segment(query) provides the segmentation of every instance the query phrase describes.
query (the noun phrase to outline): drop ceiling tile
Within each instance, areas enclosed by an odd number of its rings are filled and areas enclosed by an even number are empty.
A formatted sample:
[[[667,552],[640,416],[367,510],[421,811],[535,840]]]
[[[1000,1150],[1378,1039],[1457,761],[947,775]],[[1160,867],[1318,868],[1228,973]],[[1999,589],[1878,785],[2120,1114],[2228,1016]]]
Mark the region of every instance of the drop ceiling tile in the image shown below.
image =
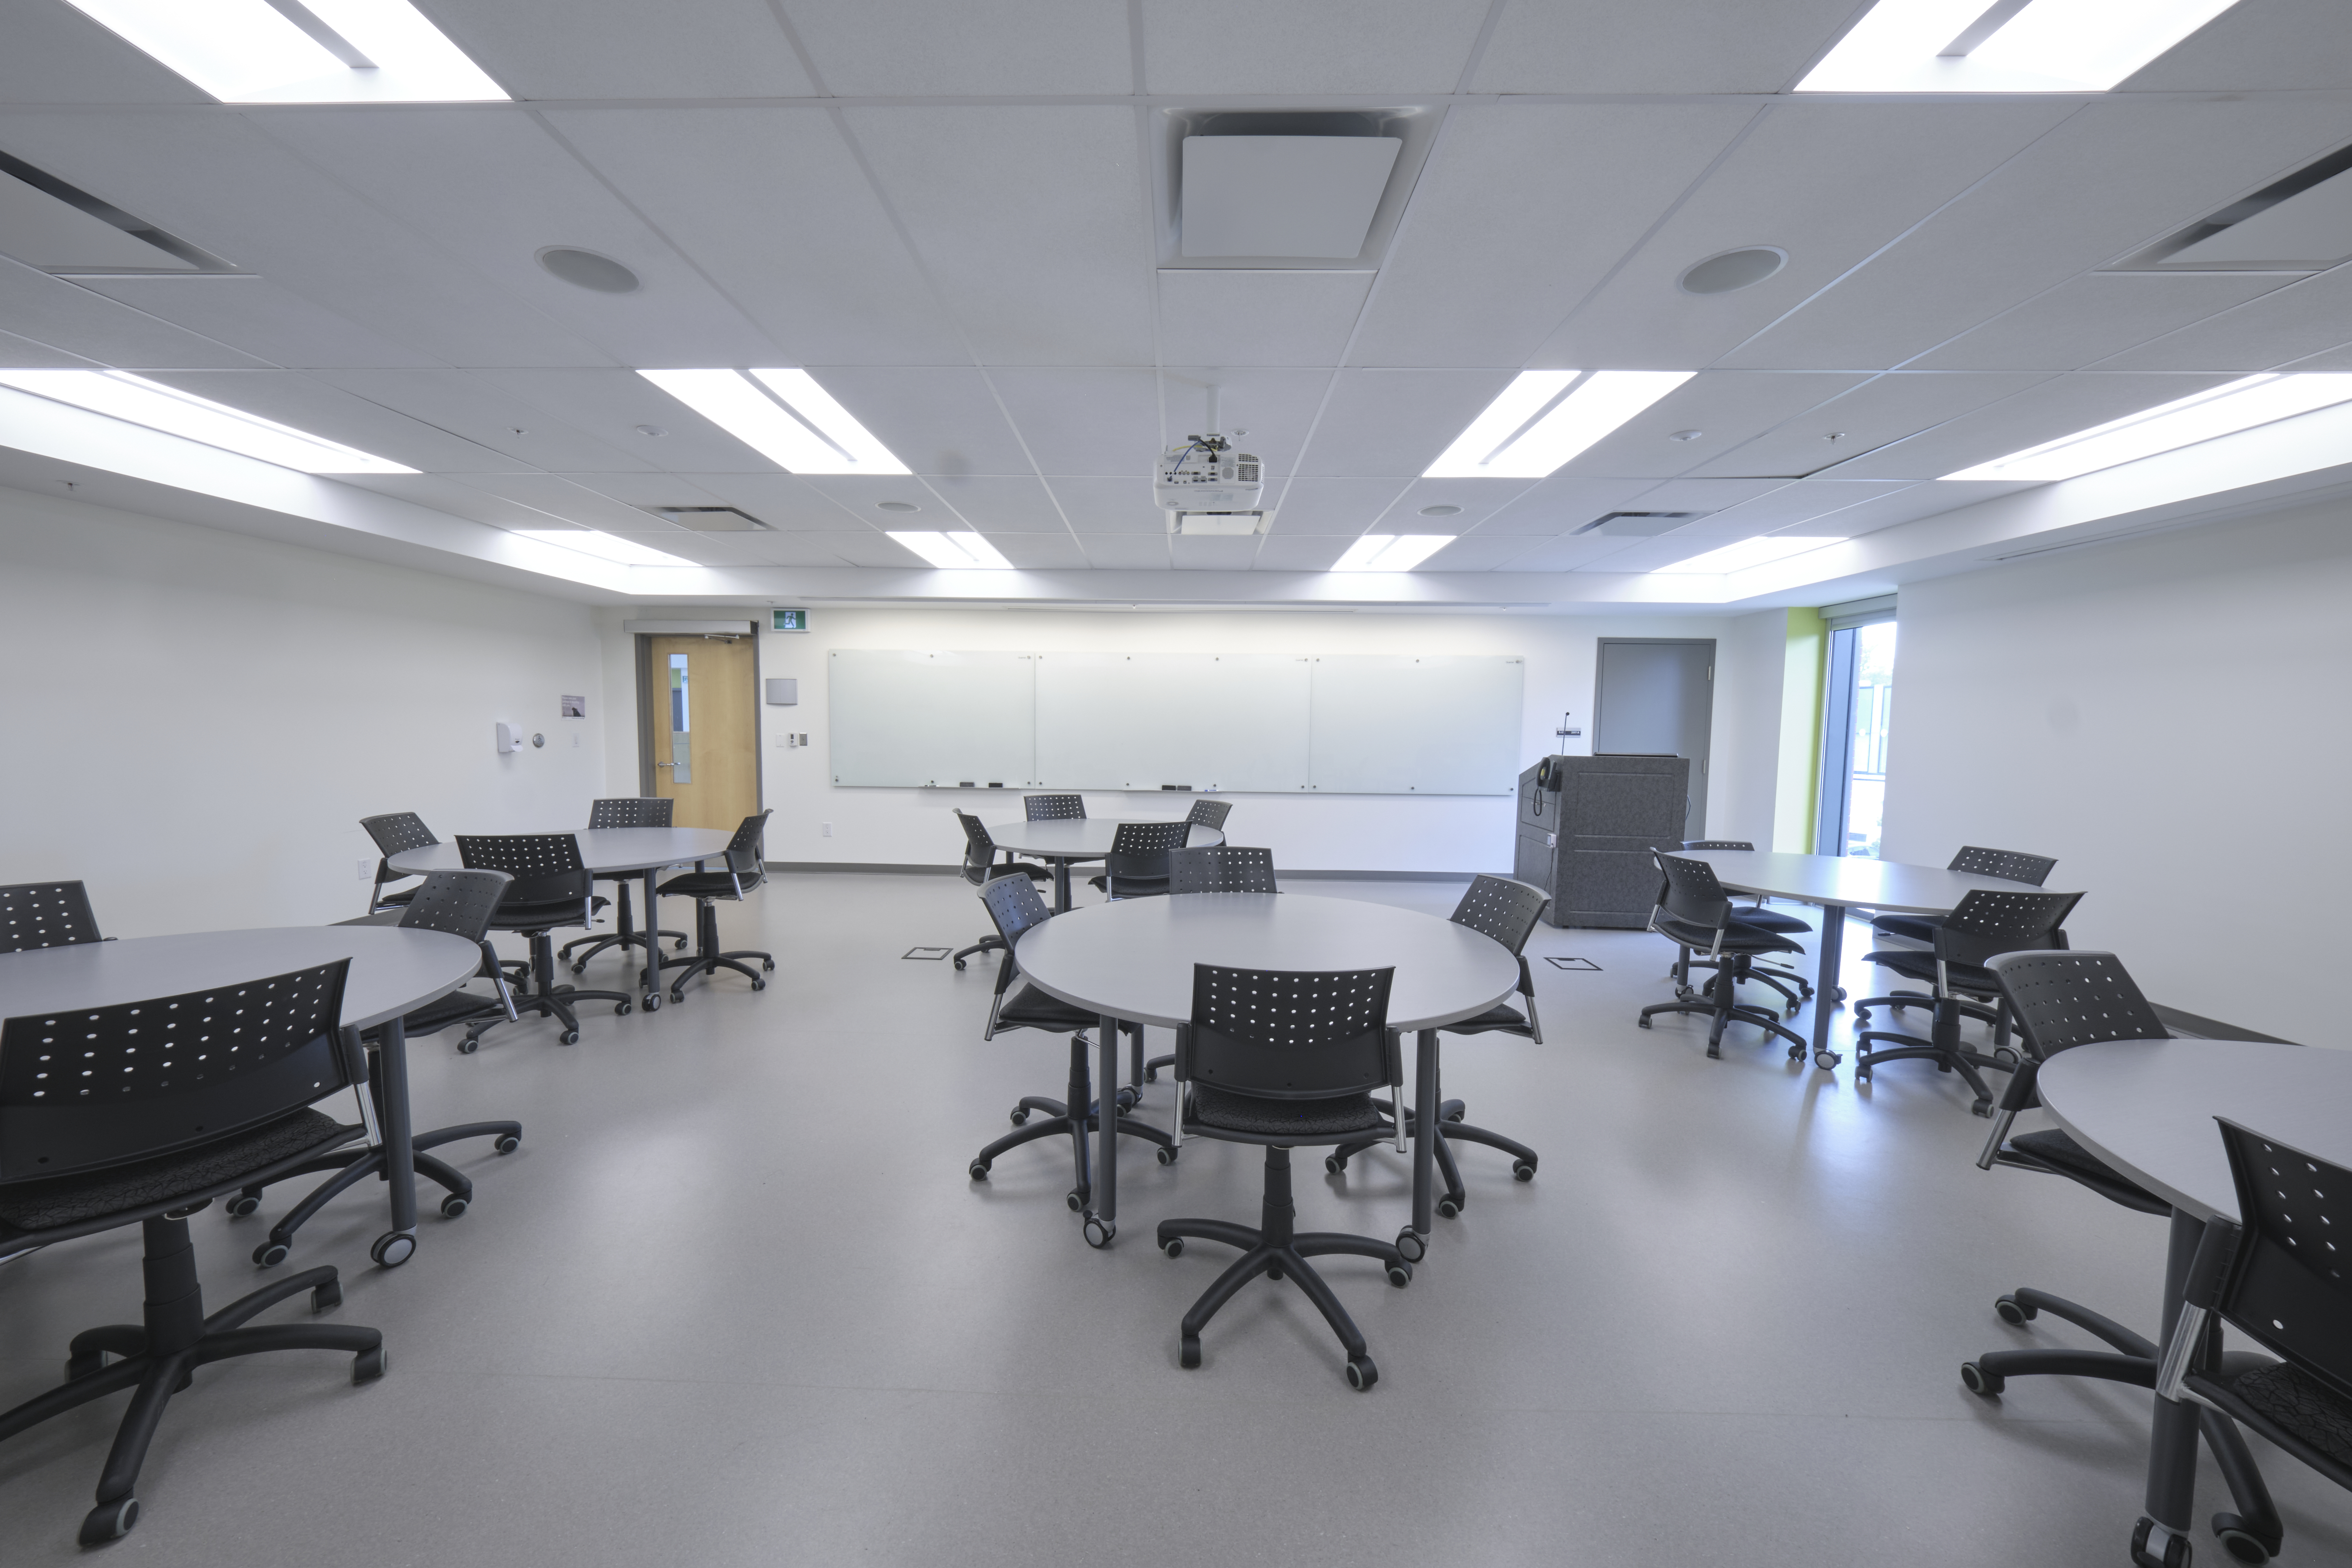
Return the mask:
[[[2300,280],[2100,362],[2101,371],[2261,371],[2279,366],[2345,342],[2352,315],[2352,265]]]
[[[1095,0],[902,0],[885,8],[858,0],[784,0],[783,6],[829,92],[845,96],[895,96],[1126,94],[1135,89],[1128,21],[1124,8]]]
[[[1697,468],[1697,477],[1811,474],[1933,427],[2051,379],[2041,374],[1945,374],[1881,375]]]
[[[1123,108],[1084,106],[854,109],[844,112],[885,194],[895,205],[982,362],[992,364],[1149,364],[1153,358],[1144,190],[1134,113]],[[1109,15],[1096,0],[1081,0],[1084,9]]]
[[[655,517],[648,509],[668,506],[719,506],[733,504],[673,474],[642,471],[613,473],[571,472],[559,477],[626,506],[646,511],[648,525],[657,523],[662,527],[680,526]]]
[[[1734,530],[1732,537],[1742,538],[1817,521],[1823,522],[1862,504],[1919,487],[1907,480],[1870,481],[1799,480],[1722,510],[1705,520],[1707,523]]]
[[[1315,423],[1334,372],[1320,367],[1253,367],[1209,368],[1171,366],[1160,373],[1164,424],[1169,444],[1205,429],[1207,390],[1213,385],[1220,395],[1220,420],[1227,436],[1244,430],[1247,435],[1235,437],[1238,449],[1258,455],[1269,482],[1296,470],[1299,453]],[[1148,472],[1155,453],[1145,453],[1143,465]]]
[[[310,301],[266,279],[255,276],[144,277],[79,279],[87,289],[277,365],[293,369],[340,367],[428,367],[438,363],[429,355],[404,346]]]
[[[2300,89],[2339,89],[2352,78],[2352,13],[2336,0],[2239,0],[2211,21],[2119,85],[2117,91],[2278,91]]]
[[[0,332],[0,368],[91,368],[97,362],[56,349],[8,332]]]
[[[1169,542],[1167,535],[1091,533],[1082,536],[1081,542],[1089,562],[1096,570],[1170,569]]]
[[[1529,548],[1507,559],[1503,568],[1515,572],[1559,572],[1581,569],[1622,550],[1625,541],[1598,536],[1526,541]]]
[[[2221,273],[2172,276],[2152,273],[2094,273],[2075,278],[1909,363],[1906,368],[1919,370],[2074,370],[2095,363],[2278,289],[2293,279],[2273,275]]]
[[[987,531],[985,537],[1013,566],[1027,570],[1065,569],[1086,569],[1090,563],[1077,539],[1066,531],[1051,532],[1011,532]]]
[[[149,379],[422,470],[436,472],[478,472],[513,468],[519,465],[499,454],[296,371],[155,372]]]
[[[1816,520],[1824,531],[1853,538],[1907,522],[1928,518],[1962,507],[2035,487],[2023,482],[1920,482]]]
[[[1525,479],[1424,479],[1412,480],[1377,525],[1379,532],[1464,532],[1476,527],[1526,495],[1538,481]],[[1444,516],[1423,516],[1423,509],[1433,506],[1457,506],[1462,510]]]
[[[878,476],[811,476],[800,481],[870,527],[885,530],[937,530],[961,526],[952,503],[942,498],[929,482],[919,478]],[[911,511],[883,510],[883,502],[898,502],[917,509]]]
[[[483,368],[476,373],[479,379],[619,449],[670,470],[774,472],[778,467],[631,370]],[[658,437],[641,434],[639,425],[667,432]],[[619,463],[583,467],[625,467]]]
[[[1255,537],[1175,536],[1168,540],[1171,566],[1177,570],[1245,571],[1251,568],[1258,553],[1259,541]]]
[[[2080,373],[2047,381],[2000,402],[1954,419],[1936,428],[1857,457],[1836,469],[1839,478],[1930,479],[2226,383],[2229,375],[2177,375]]]
[[[14,104],[209,104],[210,97],[79,10],[67,5],[35,2],[9,5],[6,16],[7,47],[0,50],[0,102]]]
[[[1966,103],[1776,102],[1649,239],[1538,349],[1530,363],[1546,368],[1696,369],[1710,365],[1960,193],[2063,119],[2073,106],[2030,100]],[[1693,264],[1732,249],[1755,246],[1780,247],[1790,258],[1773,278],[1727,294],[1696,297],[1681,289],[1678,279]]]
[[[1082,535],[1110,533],[1166,534],[1166,514],[1155,504],[1150,479],[1139,475],[1126,478],[1051,478],[1047,481],[1071,530]]]
[[[875,531],[803,535],[807,541],[821,541],[823,548],[846,563],[857,566],[924,569],[928,564],[922,559]]]
[[[1343,353],[1373,277],[1370,270],[1339,271],[1163,268],[1158,274],[1161,356],[1167,363],[1225,365],[1313,365],[1336,363]]]
[[[480,489],[467,479],[432,474],[336,476],[337,481],[420,505],[449,515],[503,529],[517,530],[556,528],[569,521]]]
[[[1853,0],[1751,0],[1727,6],[1706,0],[1654,0],[1631,6],[1606,0],[1509,0],[1475,76],[1474,91],[1512,93],[1774,93],[1789,86],[1814,55],[1836,38],[1857,13]]]
[[[613,472],[657,467],[645,457],[648,439],[630,432],[631,447],[599,439],[551,416],[545,409],[470,372],[459,370],[328,369],[312,373],[315,379],[503,455],[518,466],[551,471]]]
[[[693,5],[649,7],[630,0],[437,0],[433,14],[441,29],[502,87],[520,99],[775,98],[813,96],[815,90],[764,0],[699,0]]]
[[[854,564],[831,545],[837,534],[814,532],[764,533],[745,536],[744,549],[760,563],[768,565],[800,566],[835,566]],[[893,555],[892,564],[904,564]]]
[[[1457,86],[1488,9],[1487,0],[1299,0],[1274,8],[1250,0],[1141,0],[1146,91],[1157,94],[1243,95],[1450,93]]]
[[[1032,471],[986,376],[977,369],[827,367],[812,368],[813,376],[903,463],[917,474],[1024,474]]]
[[[739,507],[778,531],[817,533],[874,531],[864,519],[813,487],[812,481],[783,473],[695,473],[677,476],[724,503]]]
[[[1554,478],[1540,481],[1476,527],[1479,535],[1559,536],[1591,522],[1612,510],[1646,509],[1646,502],[1636,500],[1657,486],[1652,480]]]
[[[1518,559],[1532,551],[1547,547],[1545,542],[1524,536],[1480,533],[1460,537],[1425,560],[1417,570],[1427,572],[1454,572],[1490,571],[1516,565]]]
[[[667,553],[696,565],[721,567],[765,563],[760,552],[745,542],[752,536],[741,534],[703,534],[679,529],[670,529],[656,533],[614,529],[606,531],[635,543]]]
[[[19,263],[0,258],[0,318],[15,334],[58,351],[121,368],[267,368],[257,358]]]
[[[1507,105],[1454,109],[1422,174],[1351,353],[1351,363],[1366,366],[1520,365],[1757,112],[1743,105]]]
[[[925,481],[940,499],[977,529],[992,532],[1042,533],[1068,531],[1052,495],[1042,481],[1033,477],[934,477]]]
[[[1853,375],[1717,372],[1700,373],[1569,462],[1559,472],[1591,477],[1667,479],[1702,468],[1712,459],[1854,387],[1864,378]],[[1686,441],[1674,439],[1674,432],[1696,429],[1698,436]]]
[[[1268,488],[1267,500],[1275,513],[1268,531],[1275,536],[1358,535],[1371,526],[1405,490],[1406,482],[1396,479],[1294,478]]]
[[[1198,417],[1201,410],[1169,410],[1169,423],[1163,427],[1158,376],[1150,369],[1051,369],[1000,368],[989,374],[1037,469],[1048,476],[1130,475],[1146,485],[1165,437],[1184,416]]]
[[[562,476],[547,474],[480,473],[463,476],[466,484],[583,528],[614,531],[644,532],[664,525],[637,508],[622,503]]]
[[[546,116],[558,132],[782,348],[788,364],[953,364],[968,362],[969,350],[909,253],[830,114],[816,108],[731,107],[557,110]]]
[[[1512,372],[1502,370],[1340,370],[1313,438],[1295,470],[1308,476],[1415,478],[1423,473],[1513,378]]]
[[[459,261],[490,288],[558,323],[629,366],[778,363],[781,353],[752,323],[533,118],[490,107],[431,110],[351,109],[287,110],[261,121],[273,136]],[[557,280],[536,263],[539,250],[557,245],[583,247],[619,260],[642,279],[641,288],[626,294],[602,294]]]
[[[1260,571],[1320,572],[1328,570],[1354,542],[1355,535],[1291,535],[1276,533],[1263,538],[1252,568]]]
[[[1643,490],[1629,510],[1681,510],[1717,513],[1782,488],[1789,481],[1779,478],[1684,478],[1667,480]]]
[[[1859,269],[1721,361],[1733,368],[1874,369],[1898,365],[2085,270],[2126,255],[2266,183],[2342,139],[2342,116],[2313,100],[2153,100],[2110,98],[2087,104],[2024,152]]]

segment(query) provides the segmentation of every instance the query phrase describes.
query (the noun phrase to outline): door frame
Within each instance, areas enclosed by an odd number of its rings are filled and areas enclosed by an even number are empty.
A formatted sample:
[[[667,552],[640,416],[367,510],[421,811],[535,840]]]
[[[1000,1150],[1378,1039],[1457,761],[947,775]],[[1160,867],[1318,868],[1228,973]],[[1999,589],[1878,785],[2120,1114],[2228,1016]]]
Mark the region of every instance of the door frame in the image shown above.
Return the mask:
[[[1719,658],[1718,639],[1712,637],[1599,637],[1595,644],[1593,710],[1591,726],[1593,754],[1598,754],[1603,720],[1603,689],[1602,669],[1605,647],[1611,645],[1675,646],[1704,646],[1707,651],[1707,721],[1703,752],[1692,760],[1700,769],[1690,788],[1691,814],[1698,819],[1695,826],[1686,817],[1685,834],[1695,838],[1703,838],[1707,812],[1706,801],[1711,784],[1712,726],[1715,686],[1714,676]]]
[[[653,633],[634,633],[634,660],[635,673],[639,777],[638,794],[643,796],[654,795],[656,731],[651,640],[657,636],[699,636],[711,640],[747,638],[751,642],[752,668],[750,696],[752,720],[755,807],[765,808],[764,760],[766,742],[761,708],[761,637],[754,622],[750,629],[730,633],[716,630],[700,631],[683,627]]]

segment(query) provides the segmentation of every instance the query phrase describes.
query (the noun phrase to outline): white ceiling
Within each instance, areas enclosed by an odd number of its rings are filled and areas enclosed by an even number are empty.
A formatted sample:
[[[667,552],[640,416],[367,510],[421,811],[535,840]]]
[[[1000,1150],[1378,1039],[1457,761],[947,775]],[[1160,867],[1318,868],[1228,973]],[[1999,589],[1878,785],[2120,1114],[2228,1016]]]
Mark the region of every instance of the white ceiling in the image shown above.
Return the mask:
[[[1021,568],[1316,574],[1363,531],[1459,533],[1423,573],[1637,573],[1769,530],[1863,535],[2004,493],[1937,475],[2261,369],[2352,367],[2352,266],[2321,274],[2104,270],[2352,136],[2352,8],[2336,0],[2244,0],[2112,94],[2000,99],[1794,98],[1787,90],[1858,11],[1850,0],[418,0],[518,102],[490,106],[221,107],[58,0],[0,0],[0,148],[231,262],[237,275],[106,276],[136,243],[82,216],[0,222],[0,364],[129,368],[422,469],[354,483],[490,527],[626,531],[758,592],[790,569],[915,567],[885,530],[971,524]],[[1370,261],[1273,269],[1164,266],[1166,117],[1202,109],[1377,109],[1430,129],[1394,233]],[[1567,367],[1694,370],[1691,381],[1545,481],[1415,478],[1518,369]],[[689,365],[804,365],[914,471],[904,479],[793,478],[632,373]],[[1267,465],[1275,521],[1263,539],[1170,540],[1147,479],[1159,447],[1202,427],[1209,386]],[[1675,286],[1692,262],[1748,244],[1783,247],[1785,269],[1737,294],[1696,298]],[[624,297],[572,289],[534,263],[553,244],[611,254],[645,280]],[[738,505],[774,532],[697,536],[643,510],[656,504]],[[1612,509],[1711,513],[1658,540],[1572,534]]]

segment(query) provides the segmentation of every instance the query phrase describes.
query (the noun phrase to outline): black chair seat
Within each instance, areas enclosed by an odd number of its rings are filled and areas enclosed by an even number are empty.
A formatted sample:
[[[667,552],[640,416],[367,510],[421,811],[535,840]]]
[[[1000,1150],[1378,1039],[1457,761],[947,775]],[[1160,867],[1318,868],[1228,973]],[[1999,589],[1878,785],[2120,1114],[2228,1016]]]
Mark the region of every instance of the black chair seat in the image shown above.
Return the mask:
[[[581,901],[575,898],[536,903],[502,903],[491,916],[488,924],[488,929],[513,931],[536,931],[556,926],[583,923],[581,917]],[[600,897],[590,900],[593,909],[600,910],[609,901]]]
[[[1748,926],[1777,933],[1812,932],[1814,927],[1801,918],[1759,907],[1738,906],[1734,909],[1731,919],[1734,924]]]
[[[1887,914],[1875,917],[1872,922],[1874,932],[1927,943],[1934,942],[1937,930],[1943,923],[1941,916],[1906,914]]]
[[[1937,959],[1932,952],[1906,949],[1876,950],[1866,955],[1866,962],[1881,964],[1904,977],[1932,985],[1937,981]],[[1998,984],[1989,968],[1953,961],[1946,965],[1946,975],[1952,989],[1990,996],[1998,994]]]
[[[1153,878],[1121,876],[1118,880],[1118,889],[1121,898],[1166,895],[1169,889],[1169,880],[1166,877]],[[1107,890],[1108,876],[1099,875],[1088,879],[1088,885],[1099,890]]]
[[[238,1184],[254,1173],[285,1161],[331,1150],[363,1134],[363,1127],[342,1124],[317,1110],[307,1108],[245,1131],[190,1150],[77,1174],[0,1185],[0,1222],[20,1232],[52,1230],[107,1216],[163,1206]]]
[[[488,1017],[505,1018],[505,1010],[496,995],[460,990],[447,994],[402,1016],[404,1035],[411,1039],[432,1035],[455,1025]],[[373,1029],[365,1032],[363,1038],[374,1040],[380,1032]]]
[[[2225,1367],[2221,1384],[2253,1411],[2338,1464],[2352,1468],[2352,1403],[2293,1363],[2263,1360],[2254,1366]],[[2257,1358],[2247,1356],[2244,1363],[2254,1363]]]
[[[687,872],[659,885],[658,891],[663,896],[733,899],[737,897],[735,879],[726,872]]]
[[[378,909],[406,907],[414,898],[417,889],[411,889],[398,891],[384,892],[378,894],[374,901]]]
[[[2171,1206],[2163,1199],[2145,1190],[2093,1156],[2063,1130],[2051,1129],[2017,1135],[2008,1141],[2008,1146],[2054,1173],[2071,1177],[2122,1205],[2152,1214],[2168,1214]]]
[[[1272,1100],[1223,1091],[1195,1080],[1192,1086],[1192,1121],[1201,1128],[1228,1131],[1256,1138],[1286,1135],[1328,1140],[1353,1133],[1384,1130],[1387,1117],[1368,1093],[1305,1100]]]
[[[996,1016],[997,1027],[1034,1027],[1055,1033],[1085,1031],[1097,1026],[1098,1016],[1075,1007],[1025,983],[1013,997],[999,1007]]]
[[[1751,954],[1778,952],[1803,952],[1801,946],[1781,935],[1736,920],[1723,930],[1721,944],[1717,946],[1717,929],[1661,913],[1654,918],[1653,928],[1675,942],[1692,948],[1701,954],[1716,952],[1738,954]]]
[[[1444,1026],[1445,1033],[1472,1034],[1499,1030],[1528,1034],[1531,1028],[1526,1016],[1507,1003],[1502,1003],[1478,1016]]]

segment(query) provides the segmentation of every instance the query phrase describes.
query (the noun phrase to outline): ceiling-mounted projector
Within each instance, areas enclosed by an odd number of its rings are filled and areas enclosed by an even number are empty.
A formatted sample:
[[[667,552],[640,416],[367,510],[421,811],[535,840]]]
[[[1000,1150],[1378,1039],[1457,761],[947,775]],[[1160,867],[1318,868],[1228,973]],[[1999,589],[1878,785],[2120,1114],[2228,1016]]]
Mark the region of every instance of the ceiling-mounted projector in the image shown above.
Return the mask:
[[[1218,429],[1216,390],[1209,392],[1208,434],[1191,436],[1162,452],[1155,469],[1154,500],[1169,515],[1170,532],[1186,535],[1243,535],[1259,532],[1265,524],[1263,468],[1256,454],[1237,451]]]

